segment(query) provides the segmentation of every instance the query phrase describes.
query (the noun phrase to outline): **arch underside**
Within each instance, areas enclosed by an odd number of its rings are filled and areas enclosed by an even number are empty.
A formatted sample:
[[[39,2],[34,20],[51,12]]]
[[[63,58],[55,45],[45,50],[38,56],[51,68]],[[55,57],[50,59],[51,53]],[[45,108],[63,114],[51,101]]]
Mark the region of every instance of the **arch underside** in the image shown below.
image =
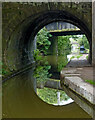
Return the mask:
[[[73,15],[65,11],[55,10],[57,11],[50,11],[38,14],[38,15],[28,17],[28,18],[21,23],[19,25],[15,31],[14,31],[9,40],[8,45],[6,52],[6,58],[7,64],[11,70],[14,70],[21,69],[22,65],[24,67],[33,62],[33,50],[35,49],[34,45],[35,43],[34,38],[38,31],[46,25],[52,22],[61,21],[70,23],[78,27],[83,32],[84,32],[89,42],[90,48],[89,61],[91,64],[92,58],[92,38],[91,33],[88,28],[83,21],[79,19]]]

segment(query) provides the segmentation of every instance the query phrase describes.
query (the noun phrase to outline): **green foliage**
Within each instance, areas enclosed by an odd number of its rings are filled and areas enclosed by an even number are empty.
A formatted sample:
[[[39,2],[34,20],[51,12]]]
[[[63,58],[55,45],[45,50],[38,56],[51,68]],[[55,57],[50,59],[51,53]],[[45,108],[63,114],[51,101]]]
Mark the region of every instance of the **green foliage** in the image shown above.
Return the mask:
[[[41,57],[39,49],[35,49],[37,50],[34,50],[34,56],[33,54],[34,59],[36,62],[42,59],[42,55]]]
[[[95,86],[95,82],[91,80],[85,80],[85,82],[87,82]]]
[[[80,55],[75,56],[77,55],[71,57],[70,59],[77,58],[81,58],[79,57],[83,56],[83,54],[78,54]]]
[[[43,89],[37,89],[37,93],[40,98],[47,103],[52,104],[56,104],[57,102],[57,91],[60,91],[60,100],[68,100],[69,98],[64,91],[54,89],[48,88],[43,87],[45,88]]]
[[[0,61],[0,75],[4,76],[8,74],[9,72],[7,68],[3,63],[3,62]]]
[[[36,66],[34,73],[34,77],[36,78],[37,82],[37,84],[42,83],[44,84],[49,78],[51,75],[52,74],[49,74],[48,70],[52,67],[48,65],[49,66],[43,66],[39,65],[41,66]]]
[[[75,56],[72,56],[71,59],[75,58]]]
[[[70,40],[71,36],[58,36],[58,55],[66,55],[70,54],[71,50],[71,45]]]
[[[52,37],[51,33],[50,35],[49,32],[44,28],[40,30],[37,35],[37,50],[34,50],[34,60],[36,61],[37,65],[34,73],[35,73],[34,77],[35,76],[37,80],[37,83],[42,82],[44,82],[45,83],[49,77],[50,76],[48,70],[49,70],[51,66],[49,66],[47,61],[44,57],[43,55],[47,55],[48,51],[49,46],[50,48],[51,42],[49,41],[49,37]],[[70,53],[71,49],[71,46],[69,38],[72,36],[59,36],[57,37],[58,51],[58,56],[62,56],[60,57],[58,57],[57,66],[58,71],[61,71],[66,65],[68,61],[67,62],[67,58],[66,55]]]
[[[50,75],[48,71],[51,67],[48,63],[47,59],[44,57],[40,55],[40,53],[41,55],[40,50],[36,49],[38,50],[34,50],[34,59],[36,62],[36,67],[34,71],[34,77],[36,78],[37,82],[37,84],[42,83],[44,84],[49,78],[51,75],[51,73]]]
[[[79,58],[84,55],[80,54],[77,56],[75,57],[77,58]]]
[[[37,48],[38,49],[34,50],[34,56],[33,54],[34,59],[36,62],[36,67],[34,71],[34,76],[36,79],[38,84],[39,83],[43,83],[44,84],[48,79],[51,75],[52,74],[49,74],[48,70],[52,67],[50,66],[49,66],[48,62],[44,56],[42,55],[47,55],[47,51],[49,47],[51,44],[50,40],[49,42],[49,37],[52,37],[51,33],[50,35],[49,32],[44,28],[40,30],[37,34]]]
[[[88,60],[88,56],[86,56],[87,61]]]
[[[59,56],[58,59],[58,72],[59,72],[67,65],[68,61],[66,56]]]
[[[71,45],[70,40],[71,36],[59,36],[57,37],[58,51],[58,57],[57,64],[58,72],[59,72],[66,66],[68,62],[67,57],[68,53],[69,55],[71,51]]]
[[[76,42],[78,40],[79,36],[75,35],[71,35],[71,39],[72,37]]]
[[[85,50],[86,49],[89,49],[89,43],[85,35],[83,35],[83,36],[78,38],[78,43],[81,45],[79,46],[84,45]]]
[[[49,47],[51,44],[50,40],[49,42],[49,37],[52,37],[51,33],[50,35],[46,28],[44,28],[40,30],[37,34],[37,47],[40,51],[42,53],[45,55],[47,54],[47,51]]]

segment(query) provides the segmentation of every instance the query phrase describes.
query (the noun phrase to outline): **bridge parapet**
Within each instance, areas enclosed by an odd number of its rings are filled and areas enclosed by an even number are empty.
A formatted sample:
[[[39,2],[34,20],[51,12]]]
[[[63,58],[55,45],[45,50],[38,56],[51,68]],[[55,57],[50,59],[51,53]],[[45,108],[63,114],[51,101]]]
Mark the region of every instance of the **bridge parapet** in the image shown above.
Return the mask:
[[[74,30],[78,29],[78,27],[73,25],[72,24],[61,21],[59,22],[55,22],[48,24],[50,25],[45,26],[48,31],[55,30],[59,30],[68,29],[66,30],[70,29],[73,29]]]

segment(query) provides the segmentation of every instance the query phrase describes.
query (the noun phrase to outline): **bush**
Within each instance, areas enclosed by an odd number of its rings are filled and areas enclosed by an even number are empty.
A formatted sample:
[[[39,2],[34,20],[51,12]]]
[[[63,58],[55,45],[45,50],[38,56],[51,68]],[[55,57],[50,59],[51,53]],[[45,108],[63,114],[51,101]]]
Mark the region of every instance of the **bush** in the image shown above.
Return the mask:
[[[48,72],[51,67],[48,63],[47,59],[44,57],[40,55],[40,51],[37,49],[38,50],[34,50],[34,59],[36,62],[36,66],[34,70],[34,77],[36,78],[37,82],[37,84],[43,83],[44,84],[48,79],[48,78],[52,75],[48,73],[50,72]]]
[[[51,44],[50,40],[49,42],[49,37],[52,37],[52,35],[48,32],[46,28],[44,28],[40,30],[37,34],[37,47],[40,51],[42,53],[45,55],[47,55],[47,53],[48,49]]]

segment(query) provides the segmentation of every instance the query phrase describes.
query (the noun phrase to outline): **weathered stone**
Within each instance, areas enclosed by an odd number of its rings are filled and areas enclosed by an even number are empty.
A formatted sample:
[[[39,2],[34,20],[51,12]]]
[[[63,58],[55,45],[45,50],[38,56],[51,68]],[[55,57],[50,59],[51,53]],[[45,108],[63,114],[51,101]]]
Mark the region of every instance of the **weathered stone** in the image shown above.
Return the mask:
[[[45,84],[44,86],[50,88],[62,90],[62,89],[60,85],[60,80],[56,80],[52,79],[53,80],[48,80]]]
[[[63,69],[61,72],[61,74],[74,74],[76,72],[76,68],[72,68],[71,70],[69,69],[65,70],[67,69]]]
[[[93,53],[92,59],[92,63],[95,68],[95,2],[93,2],[93,6],[92,13],[93,17],[92,22],[93,26],[92,27],[92,38],[93,36],[92,40],[93,44],[92,45],[92,55]]]
[[[42,3],[44,2],[38,3],[31,3],[11,2],[7,2],[2,4],[2,15],[3,13],[2,20],[2,24],[3,28],[2,32],[2,43],[3,49],[2,47],[3,53],[3,61],[4,65],[6,65],[8,69],[13,70],[17,70],[22,68],[22,66],[28,66],[26,65],[32,62],[32,59],[29,53],[30,51],[31,53],[31,47],[33,47],[32,42],[33,41],[35,36],[40,29],[44,26],[52,22],[57,21],[64,21],[69,22],[75,25],[81,29],[86,35],[89,41],[90,45],[90,55],[91,55],[92,45],[91,34],[92,26],[91,21],[92,23],[92,12],[91,3],[86,3],[88,2],[82,3],[82,2],[78,4],[74,3],[66,2],[50,2]],[[18,58],[18,60],[15,59]],[[89,57],[92,58],[91,56]]]
[[[80,76],[82,74],[65,74],[65,77],[68,77],[73,76],[71,77],[76,76]]]
[[[72,98],[80,107],[90,115],[92,116],[90,117],[94,117],[94,114],[93,114],[95,111],[95,107],[94,109],[93,105],[89,104],[89,102],[88,102],[84,99],[82,98],[84,97],[82,97],[77,94],[74,94],[76,93],[66,87],[64,87],[64,91],[65,91],[67,95],[68,93],[68,96]]]
[[[80,77],[65,77],[64,81],[64,85],[68,86],[68,87],[81,96],[89,101],[90,103],[95,104],[95,96],[93,92],[95,89],[95,87],[91,85],[89,85],[89,84],[84,82]]]

